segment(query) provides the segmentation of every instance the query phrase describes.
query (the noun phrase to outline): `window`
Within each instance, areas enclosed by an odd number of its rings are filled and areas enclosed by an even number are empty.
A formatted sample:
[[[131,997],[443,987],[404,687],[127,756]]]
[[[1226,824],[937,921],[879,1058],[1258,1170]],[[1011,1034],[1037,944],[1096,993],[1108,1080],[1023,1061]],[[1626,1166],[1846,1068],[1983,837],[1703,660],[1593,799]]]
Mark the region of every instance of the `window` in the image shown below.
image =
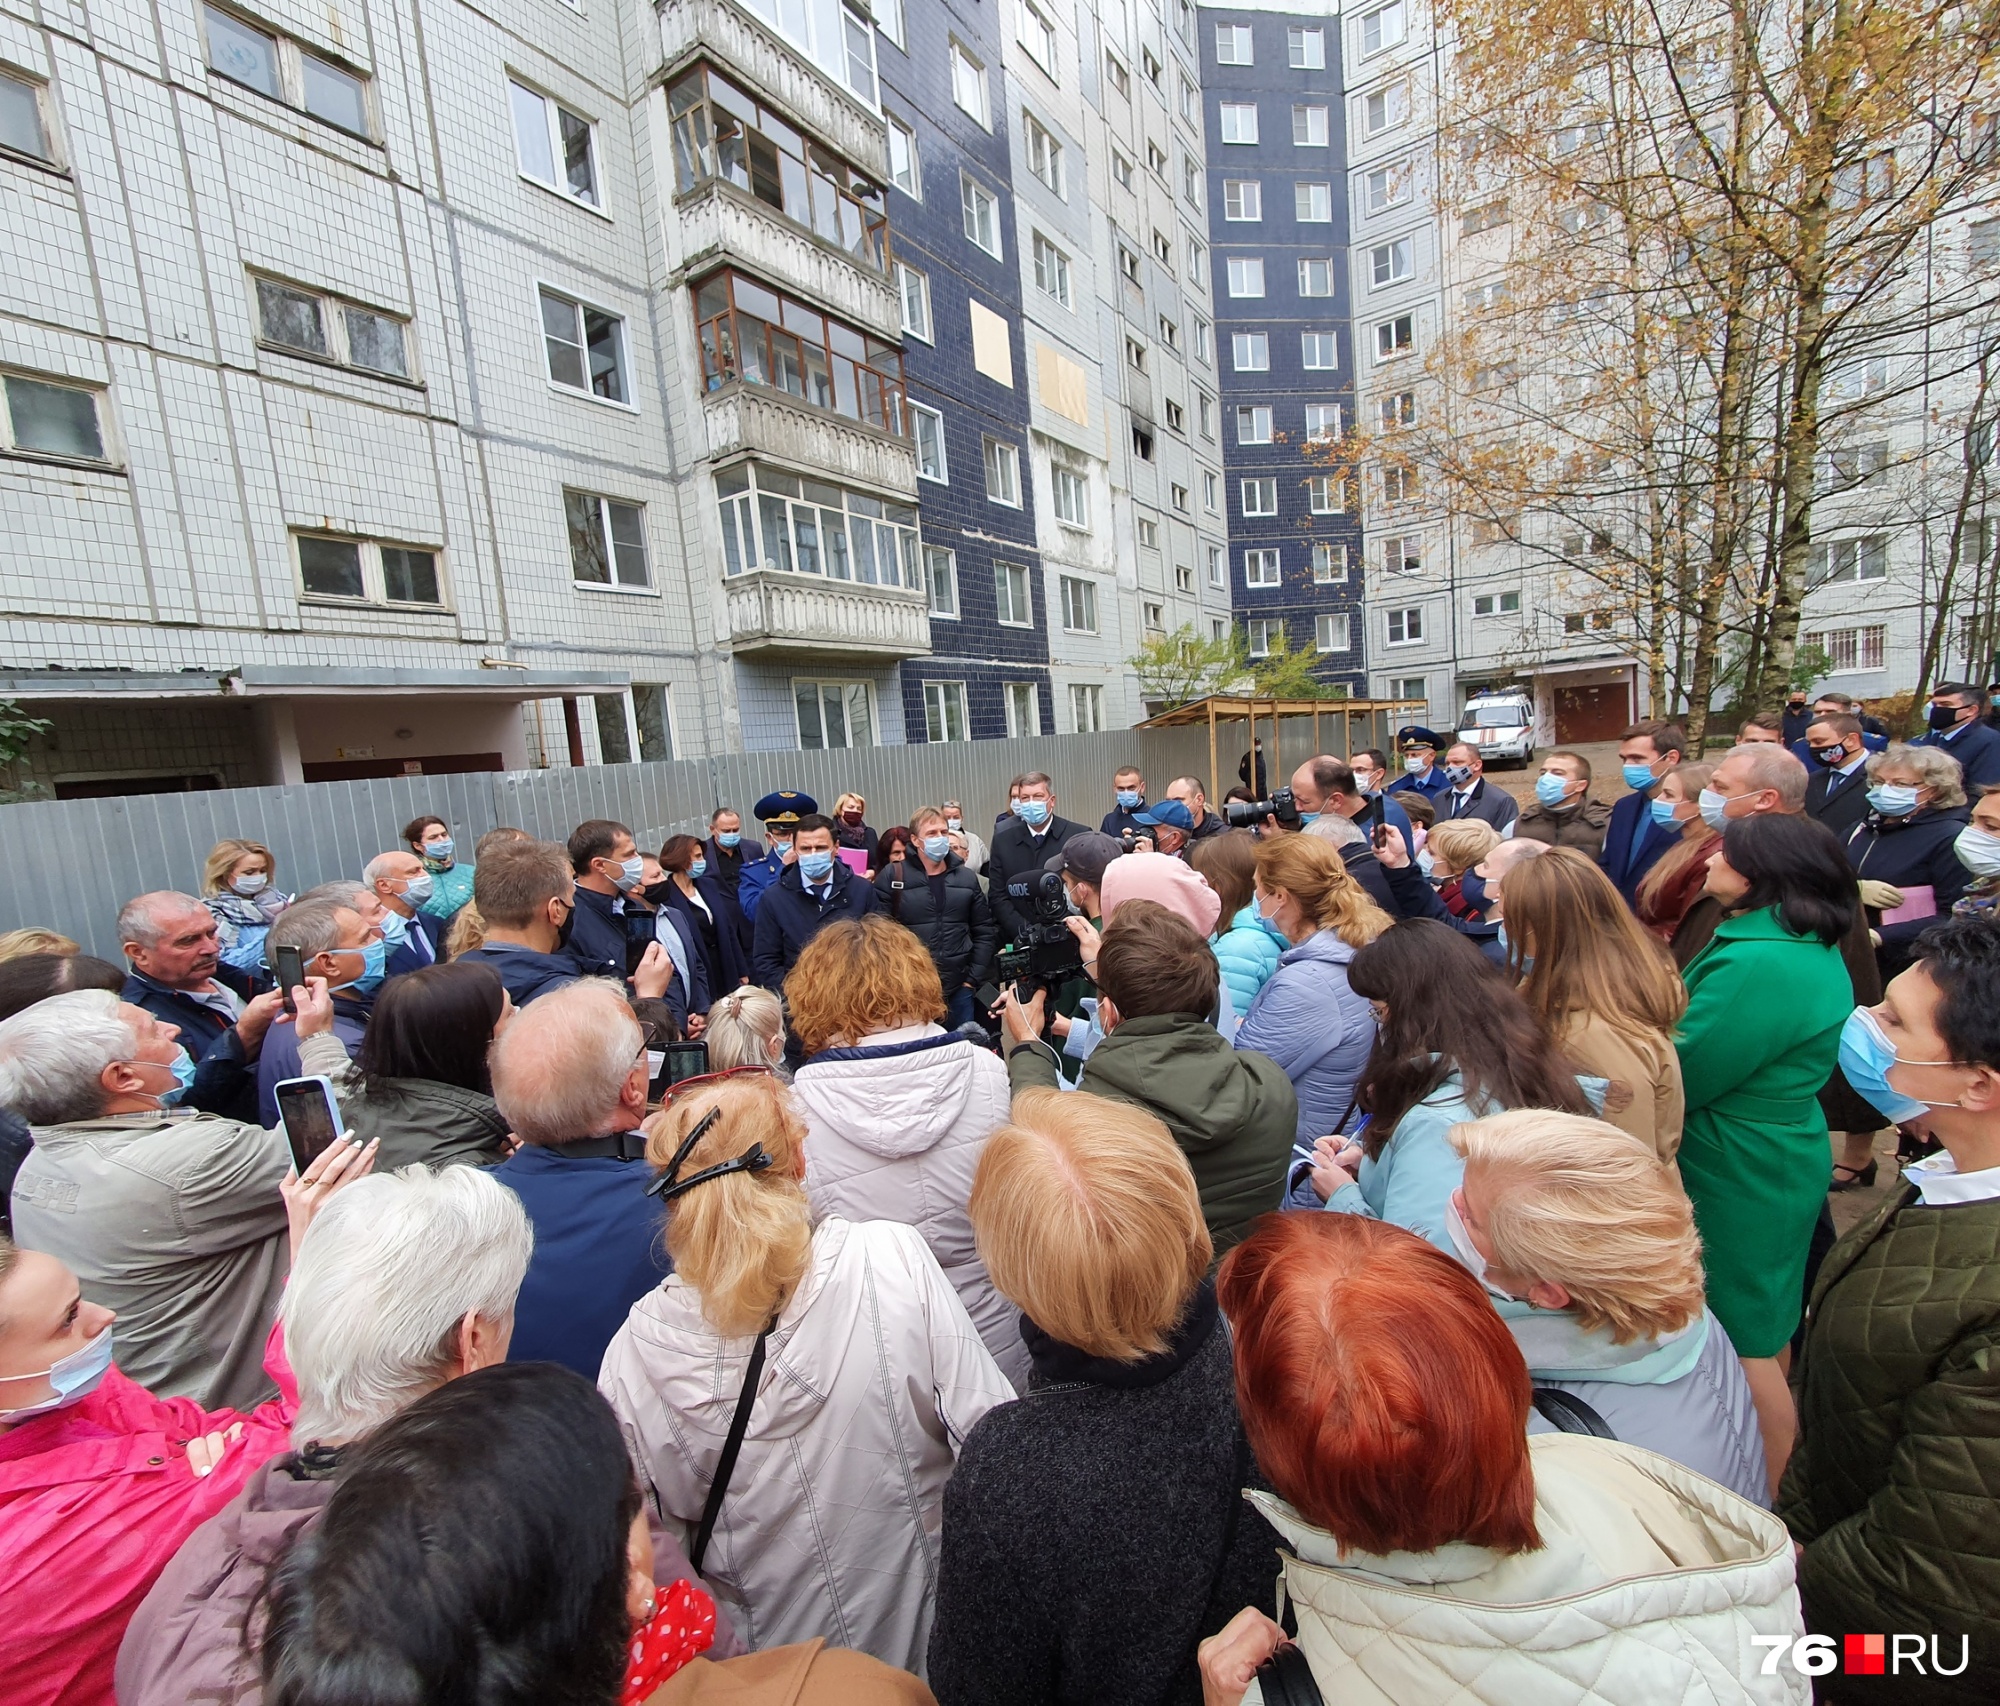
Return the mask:
[[[953,96],[956,105],[982,126],[990,129],[986,72],[983,64],[969,54],[961,44],[953,40],[949,50]]]
[[[1413,574],[1421,572],[1423,559],[1421,535],[1401,535],[1383,540],[1381,544],[1382,564],[1384,572],[1394,574]]]
[[[1896,164],[1893,150],[1882,150],[1862,160],[1839,167],[1834,172],[1832,202],[1837,209],[1850,210],[1887,199],[1893,194],[1896,180]]]
[[[1033,616],[1028,573],[1025,567],[996,560],[993,565],[998,619],[1003,626],[1033,626]]]
[[[1408,353],[1414,348],[1414,324],[1412,315],[1405,314],[1375,325],[1374,332],[1376,357],[1378,361],[1386,361]]]
[[[1296,104],[1292,109],[1293,145],[1305,147],[1326,147],[1329,139],[1328,108],[1322,104]]]
[[[1193,336],[1194,353],[1197,359],[1206,362],[1210,359],[1210,348],[1211,328],[1207,321],[1197,316],[1193,322]]]
[[[1015,682],[1003,683],[1003,703],[1007,735],[1011,738],[1037,736],[1041,733],[1038,691],[1034,682]]]
[[[997,259],[1003,258],[999,223],[997,198],[969,174],[961,172],[962,211],[963,230],[967,239]]]
[[[1073,731],[1079,733],[1102,732],[1105,728],[1101,687],[1096,685],[1073,684],[1068,688]]]
[[[1197,404],[1199,429],[1203,437],[1212,441],[1215,436],[1214,405],[1210,397],[1202,393],[1197,393]]]
[[[924,547],[923,554],[925,583],[929,613],[934,617],[957,619],[960,613],[956,574],[955,553],[949,549],[937,547]]]
[[[1254,63],[1251,26],[1239,24],[1216,24],[1215,29],[1216,62],[1225,65],[1249,65]]]
[[[793,689],[800,744],[802,750],[838,750],[872,746],[876,743],[869,688],[866,682],[794,680]]]
[[[1141,607],[1142,627],[1149,633],[1161,633],[1165,631],[1163,605],[1156,602],[1143,602]]]
[[[1239,445],[1272,443],[1273,421],[1273,409],[1266,405],[1241,405],[1236,408],[1236,432]]]
[[[1367,212],[1371,214],[1382,212],[1403,204],[1410,199],[1412,178],[1406,163],[1398,163],[1368,171],[1363,178],[1363,201]]]
[[[1829,670],[1834,673],[1881,670],[1884,666],[1886,626],[1810,631],[1803,636],[1807,648],[1819,647],[1825,651],[1829,659]]]
[[[1196,19],[1195,8],[1191,0],[1177,0],[1177,30],[1183,42],[1192,52],[1194,48]]]
[[[1177,402],[1170,399],[1165,402],[1165,414],[1169,429],[1178,434],[1185,435],[1185,417],[1183,407]]]
[[[1380,397],[1377,402],[1378,423],[1380,430],[1387,432],[1414,425],[1416,418],[1416,400],[1414,391],[1402,391]]]
[[[1052,485],[1055,513],[1060,524],[1077,529],[1086,529],[1089,525],[1088,485],[1085,476],[1073,470],[1057,465],[1052,468]]]
[[[1116,93],[1128,99],[1130,93],[1129,72],[1122,62],[1113,54],[1107,50],[1106,55],[1106,72],[1108,81]]]
[[[882,34],[898,47],[907,50],[907,36],[903,0],[876,0],[872,8],[876,26]]]
[[[53,157],[40,108],[38,90],[35,84],[5,73],[0,73],[0,147],[50,163]]]
[[[1225,618],[1219,617],[1211,617],[1209,623],[1211,639],[1220,642],[1227,638],[1228,631],[1228,624]]]
[[[1332,259],[1305,258],[1298,261],[1298,289],[1301,297],[1332,297],[1334,272]]]
[[[510,79],[509,87],[520,175],[594,207],[599,203],[591,122],[548,97]]]
[[[1324,223],[1332,220],[1331,184],[1326,182],[1297,182],[1295,186],[1295,219],[1302,223]]]
[[[8,374],[4,380],[9,428],[4,443],[15,451],[94,461],[107,461],[96,390],[18,374]]]
[[[926,740],[931,743],[969,740],[965,684],[957,681],[940,682],[932,681],[923,683],[926,729]]]
[[[1177,592],[1191,595],[1194,591],[1194,572],[1190,566],[1177,563],[1175,571]]]
[[[1241,509],[1245,516],[1275,516],[1277,512],[1276,480],[1268,477],[1243,479],[1240,485]]]
[[[1040,233],[1036,231],[1032,240],[1033,275],[1036,286],[1066,308],[1072,307],[1070,258]]]
[[[1088,580],[1062,575],[1059,582],[1064,631],[1082,633],[1096,633],[1098,629],[1096,591],[1094,583]]]
[[[1825,547],[1821,562],[1821,572],[1812,579],[1812,586],[1878,581],[1887,579],[1887,539],[1884,535],[1831,541]]]
[[[919,477],[942,483],[948,483],[948,466],[942,414],[937,409],[911,402],[909,406],[912,442]]]
[[[1342,407],[1336,403],[1310,403],[1305,405],[1305,428],[1308,439],[1338,438],[1342,432]]]
[[[888,150],[891,183],[913,199],[922,200],[921,178],[917,144],[913,130],[891,115],[887,121]]]
[[[371,541],[297,534],[302,592],[309,597],[435,607],[442,605],[437,551],[431,548],[392,545]]]
[[[1246,624],[1249,655],[1253,657],[1265,657],[1270,655],[1274,647],[1283,647],[1283,624],[1281,620],[1259,618],[1249,620]]]
[[[1154,460],[1154,440],[1152,432],[1148,427],[1135,423],[1132,428],[1131,437],[1133,453],[1137,459],[1150,463]]]
[[[1208,586],[1220,590],[1226,587],[1226,571],[1224,547],[1211,544],[1205,547]]]
[[[1261,220],[1261,182],[1254,179],[1225,179],[1224,184],[1224,217],[1227,222],[1253,222]]]
[[[1507,299],[1507,285],[1503,279],[1473,286],[1466,291],[1463,298],[1466,312],[1477,313],[1488,311],[1504,305]]]
[[[1020,507],[1019,452],[1015,444],[988,437],[983,439],[983,456],[987,496],[990,501],[1013,507]]]
[[[1309,477],[1306,482],[1309,511],[1314,514],[1340,514],[1347,510],[1345,477],[1318,475]]]
[[[1348,612],[1318,615],[1315,620],[1315,647],[1320,653],[1350,650],[1350,617]]]
[[[1330,332],[1306,332],[1301,334],[1302,365],[1308,371],[1330,371],[1338,368],[1337,334]]]
[[[1339,584],[1348,580],[1347,546],[1328,543],[1315,543],[1312,548],[1312,579],[1315,584]]]
[[[1413,271],[1412,242],[1407,237],[1373,247],[1370,252],[1371,286],[1378,287],[1408,279]]]
[[[1519,614],[1520,608],[1520,594],[1516,589],[1497,593],[1476,595],[1473,600],[1473,616],[1478,617],[1489,617]]]
[[[1890,458],[1890,445],[1885,439],[1836,449],[1826,453],[1823,483],[1835,491],[1879,482],[1888,469]]]
[[[1158,328],[1161,341],[1170,347],[1176,349],[1180,347],[1180,331],[1177,321],[1164,314],[1158,317]]]
[[[1057,33],[1054,25],[1035,0],[1016,0],[1016,22],[1017,38],[1044,71],[1053,75],[1057,50]]]
[[[1508,202],[1502,199],[1489,202],[1468,210],[1461,215],[1461,232],[1463,236],[1471,236],[1505,226],[1509,220]]]
[[[1280,552],[1276,549],[1251,549],[1244,553],[1245,583],[1247,587],[1278,587],[1281,583]]]
[[[1268,333],[1232,333],[1232,369],[1238,372],[1269,371]]]
[[[573,580],[581,584],[650,588],[650,574],[644,534],[644,508],[595,494],[566,489],[563,495],[572,562]]]
[[[1316,70],[1325,68],[1324,30],[1318,27],[1294,27],[1288,30],[1288,55],[1290,68]]]
[[[1147,147],[1147,160],[1149,169],[1164,180],[1169,157],[1165,151],[1156,143],[1149,141]]]
[[[1157,89],[1160,85],[1162,67],[1159,61],[1150,50],[1142,48],[1141,55],[1142,70],[1148,82]]]
[[[1968,259],[1974,267],[1984,269],[2000,264],[2000,219],[1989,219],[1973,223],[1968,230]]]
[[[625,372],[623,319],[543,288],[539,295],[548,379],[557,386],[589,393],[605,400],[623,403],[629,399]]]
[[[926,275],[898,260],[893,269],[901,307],[902,331],[927,343],[934,341],[928,280]]]
[[[278,36],[212,6],[204,9],[207,61],[212,70],[234,82],[307,113],[345,132],[365,139],[372,137],[366,78],[285,37]]]
[[[1158,550],[1158,523],[1150,518],[1140,517],[1136,524],[1138,544],[1143,548]]]
[[[1226,261],[1228,295],[1233,298],[1262,298],[1265,294],[1264,260],[1260,257],[1247,256],[1230,256]]]
[[[1145,372],[1147,364],[1147,352],[1145,346],[1133,338],[1127,337],[1125,341],[1125,351],[1128,366],[1138,372]]]
[[[1386,611],[1386,643],[1392,646],[1418,644],[1424,639],[1422,607],[1410,607]]]
[[[1182,513],[1187,513],[1190,508],[1190,493],[1186,485],[1177,483],[1170,485],[1170,501],[1173,508]]]
[[[1220,514],[1219,490],[1220,478],[1216,472],[1204,470],[1202,477],[1205,509],[1211,514]]]
[[[1118,247],[1118,259],[1120,271],[1126,279],[1135,284],[1139,284],[1142,278],[1141,263],[1137,252],[1121,243]]]
[[[1156,258],[1165,266],[1171,269],[1173,261],[1173,251],[1170,239],[1163,233],[1156,229],[1152,232],[1152,247]]]
[[[1381,134],[1406,122],[1409,115],[1409,92],[1407,83],[1399,82],[1365,95],[1362,101],[1362,128],[1365,135],[1370,137]]]
[[[1360,23],[1361,52],[1364,58],[1400,44],[1405,38],[1404,10],[1400,0],[1363,14]]]
[[[830,579],[921,590],[924,584],[917,546],[916,511],[912,507],[763,465],[732,468],[716,475],[727,576],[758,569],[824,575]]]
[[[1206,273],[1206,250],[1201,241],[1190,234],[1187,238],[1187,270],[1190,287],[1198,292],[1207,290]]]
[[[1023,123],[1029,167],[1035,177],[1060,198],[1064,194],[1063,148],[1054,136],[1031,115],[1024,113]]]
[[[1183,73],[1179,80],[1179,114],[1190,126],[1199,127],[1199,90]]]
[[[902,433],[902,351],[856,329],[738,272],[725,270],[704,278],[694,293],[694,322],[702,347],[702,377],[709,391],[737,381],[791,393],[814,408],[825,408],[883,432]]]
[[[1111,165],[1114,178],[1119,185],[1129,190],[1133,188],[1134,165],[1131,160],[1114,149],[1111,156]]]
[[[1395,504],[1413,501],[1419,493],[1419,476],[1415,467],[1407,462],[1396,461],[1386,464],[1381,471],[1381,484],[1384,503]]]
[[[1254,144],[1258,142],[1258,112],[1255,103],[1224,102],[1219,105],[1219,118],[1221,139],[1224,144]]]
[[[256,286],[261,342],[291,353],[309,355],[376,374],[400,378],[410,377],[405,323],[399,318],[269,280],[257,279]]]

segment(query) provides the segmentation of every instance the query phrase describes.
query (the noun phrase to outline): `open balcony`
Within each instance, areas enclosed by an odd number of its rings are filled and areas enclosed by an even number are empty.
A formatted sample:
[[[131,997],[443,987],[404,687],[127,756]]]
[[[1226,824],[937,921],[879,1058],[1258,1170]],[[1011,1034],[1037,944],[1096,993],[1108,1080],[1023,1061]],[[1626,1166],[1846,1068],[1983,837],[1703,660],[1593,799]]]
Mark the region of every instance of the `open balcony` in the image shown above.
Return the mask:
[[[929,655],[931,646],[926,595],[890,586],[868,586],[766,568],[730,578],[725,585],[731,645],[737,653],[776,657],[841,655],[850,658],[897,659]]]
[[[677,199],[681,277],[697,276],[718,262],[733,259],[794,288],[885,341],[900,340],[901,310],[894,290],[885,277],[858,264],[849,254],[817,237],[750,194],[721,179],[708,179]]]

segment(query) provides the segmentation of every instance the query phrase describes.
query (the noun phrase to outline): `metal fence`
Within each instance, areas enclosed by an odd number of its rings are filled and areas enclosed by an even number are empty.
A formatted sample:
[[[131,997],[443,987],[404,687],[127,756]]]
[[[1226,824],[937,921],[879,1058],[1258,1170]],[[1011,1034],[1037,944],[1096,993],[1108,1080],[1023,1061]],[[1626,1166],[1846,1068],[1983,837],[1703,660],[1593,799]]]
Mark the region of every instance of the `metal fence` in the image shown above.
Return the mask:
[[[1110,806],[1110,776],[1123,763],[1143,765],[1156,798],[1175,774],[1206,772],[1207,730],[1192,728],[819,752],[753,753],[662,763],[337,782],[0,806],[0,930],[36,925],[54,928],[106,959],[120,959],[114,918],[125,899],[163,887],[198,893],[204,859],[216,841],[234,836],[259,841],[274,850],[279,885],[293,893],[337,877],[357,877],[369,858],[401,844],[400,829],[419,814],[443,817],[467,855],[480,834],[505,823],[557,840],[585,818],[609,817],[631,825],[643,848],[655,848],[670,832],[705,832],[710,811],[725,804],[745,814],[764,793],[784,787],[808,792],[827,810],[843,790],[861,793],[875,828],[903,822],[916,807],[956,797],[972,827],[983,834],[1005,802],[1008,780],[1025,769],[1050,773],[1064,814],[1094,824]],[[1235,782],[1233,752],[1222,784],[1205,777],[1212,800]]]

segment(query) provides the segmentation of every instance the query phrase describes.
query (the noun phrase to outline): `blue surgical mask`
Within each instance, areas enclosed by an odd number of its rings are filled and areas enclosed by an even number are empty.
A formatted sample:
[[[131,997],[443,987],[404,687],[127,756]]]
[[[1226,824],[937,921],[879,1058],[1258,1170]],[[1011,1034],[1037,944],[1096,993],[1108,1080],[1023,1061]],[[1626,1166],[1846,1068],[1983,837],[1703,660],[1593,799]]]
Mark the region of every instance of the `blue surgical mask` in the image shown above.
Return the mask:
[[[1031,827],[1039,827],[1049,818],[1049,804],[1044,800],[1021,800],[1016,803],[1016,812],[1019,818]]]
[[[360,952],[363,962],[363,973],[351,982],[340,987],[352,993],[363,995],[372,994],[384,982],[387,951],[387,943],[383,940],[374,940],[359,949],[340,950],[344,953]]]
[[[60,1358],[46,1370],[4,1378],[0,1384],[46,1378],[54,1389],[50,1397],[29,1405],[10,1409],[0,1407],[0,1415],[8,1418],[11,1426],[34,1416],[71,1406],[94,1392],[112,1365],[112,1327],[108,1325],[85,1344]]]
[[[925,836],[922,841],[922,850],[925,856],[934,862],[942,863],[948,856],[950,849],[949,837],[945,835]]]
[[[425,856],[439,863],[451,860],[456,843],[448,837],[425,844]]]
[[[1711,829],[1720,834],[1728,821],[1726,810],[1729,798],[1705,786],[1698,795],[1698,808],[1703,819]]]
[[[1663,828],[1672,829],[1678,827],[1681,821],[1676,815],[1679,802],[1673,802],[1656,799],[1649,802],[1649,809],[1653,822]]]
[[[1878,814],[1887,817],[1900,817],[1908,815],[1917,808],[1920,789],[1910,785],[1878,783],[1867,790],[1867,801]]]
[[[1120,808],[1129,811],[1135,810],[1143,803],[1143,795],[1140,791],[1131,789],[1120,789],[1115,792],[1116,802]]]
[[[1511,943],[1504,920],[1497,925],[1496,940],[1504,959],[1511,956]],[[1519,970],[1524,975],[1532,971],[1534,963],[1534,956],[1530,954],[1523,954],[1520,959]]]
[[[158,1097],[160,1106],[167,1107],[180,1104],[193,1085],[196,1074],[196,1065],[186,1048],[181,1047],[171,1065],[176,1082],[174,1089]]]
[[[1454,1252],[1475,1278],[1479,1280],[1491,1296],[1511,1301],[1521,1301],[1493,1284],[1487,1276],[1488,1263],[1472,1240],[1459,1211],[1455,1194],[1447,1199],[1445,1214],[1446,1230]]]
[[[1444,771],[1449,782],[1455,787],[1460,787],[1472,779],[1473,772],[1470,766],[1462,764],[1447,764]]]
[[[379,927],[382,931],[385,943],[393,946],[400,947],[407,942],[409,927],[407,921],[398,914],[385,909]]]
[[[771,858],[782,860],[791,851],[792,843],[790,839],[779,839],[774,836],[768,841],[768,853]]]
[[[1279,928],[1272,913],[1266,910],[1262,897],[1253,897],[1253,906],[1259,920],[1266,928],[1274,933],[1279,933]]]
[[[1318,811],[1309,812],[1301,810],[1298,814],[1301,825],[1308,825],[1317,821],[1323,814]]]
[[[245,876],[231,880],[230,886],[234,893],[244,898],[252,898],[261,893],[269,884],[269,876],[259,873]]]
[[[691,878],[703,878],[707,873],[708,866],[705,857],[696,857],[691,861],[688,873]]]
[[[827,879],[831,872],[835,857],[830,850],[800,853],[797,863],[804,881],[817,884]]]
[[[407,879],[402,897],[405,902],[413,907],[420,907],[433,897],[435,890],[434,878],[427,870]]]
[[[726,850],[733,850],[738,846],[741,840],[740,830],[730,832],[717,832],[716,837],[717,845]]]
[[[1568,779],[1554,773],[1545,772],[1538,776],[1535,786],[1535,792],[1538,800],[1545,808],[1554,808],[1563,804],[1570,784]]]
[[[612,879],[616,887],[622,892],[630,892],[640,885],[643,875],[643,858],[635,853],[632,857],[620,862],[620,874]]]
[[[1427,879],[1434,879],[1434,856],[1427,848],[1417,853],[1415,862],[1420,870]]]
[[[1897,1089],[1888,1081],[1887,1072],[1893,1064],[1947,1066],[1960,1063],[1908,1061],[1899,1056],[1871,1010],[1857,1007],[1843,1026],[1838,1053],[1839,1066],[1849,1085],[1891,1122],[1903,1124],[1928,1113],[1931,1108],[1955,1104],[1924,1102]]]
[[[1650,765],[1637,763],[1624,763],[1621,768],[1622,778],[1629,789],[1636,791],[1643,791],[1652,787],[1657,779]]]

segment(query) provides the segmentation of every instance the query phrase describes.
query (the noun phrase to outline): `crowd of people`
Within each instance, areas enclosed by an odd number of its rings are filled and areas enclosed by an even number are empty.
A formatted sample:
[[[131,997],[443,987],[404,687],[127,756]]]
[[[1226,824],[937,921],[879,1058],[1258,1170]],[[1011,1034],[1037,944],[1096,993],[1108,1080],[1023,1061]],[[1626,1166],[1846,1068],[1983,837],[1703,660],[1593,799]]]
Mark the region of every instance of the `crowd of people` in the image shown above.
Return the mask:
[[[1836,1700],[1958,1706],[1991,1699],[2000,1639],[2000,736],[1977,689],[1947,684],[1919,741],[1890,740],[1836,695],[1751,718],[1729,749],[1703,756],[1666,720],[1626,729],[1611,801],[1578,751],[1548,753],[1524,803],[1486,775],[1478,747],[1411,725],[1388,754],[1318,755],[1276,779],[1253,747],[1229,796],[1119,768],[1098,827],[1062,816],[1050,777],[1024,772],[990,826],[948,799],[878,831],[863,797],[776,792],[646,851],[628,824],[584,821],[561,844],[502,827],[461,853],[450,823],[420,816],[356,875],[289,893],[268,846],[218,843],[196,887],[135,895],[117,914],[118,966],[44,929],[0,939],[0,1667],[21,1706],[407,1706],[727,1702],[1168,1703]],[[1877,1184],[1892,1126],[1902,1178],[1838,1240],[1829,1196]],[[1919,1641],[1894,1667],[1816,1662],[1861,1629]],[[331,1095],[339,1133],[310,1146],[287,1114],[302,1082]]]

